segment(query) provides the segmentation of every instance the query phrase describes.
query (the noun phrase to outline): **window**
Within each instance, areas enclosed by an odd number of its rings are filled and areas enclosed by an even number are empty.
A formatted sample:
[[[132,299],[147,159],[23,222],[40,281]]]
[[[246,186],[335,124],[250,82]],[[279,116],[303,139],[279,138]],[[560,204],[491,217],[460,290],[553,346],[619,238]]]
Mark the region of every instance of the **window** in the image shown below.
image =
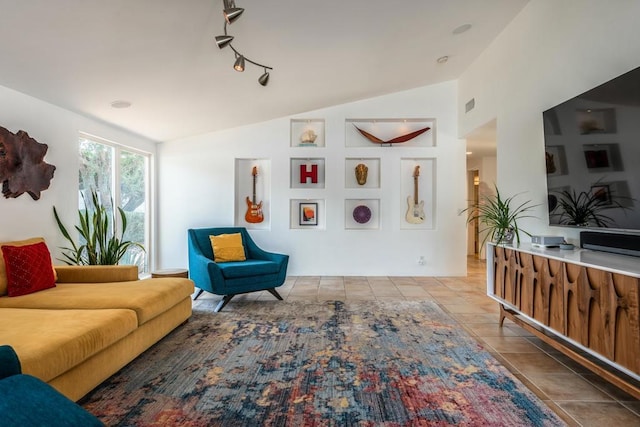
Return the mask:
[[[85,208],[84,202],[91,200],[91,191],[95,190],[104,206],[108,209],[112,209],[113,201],[117,201],[116,205],[123,209],[127,222],[127,227],[124,238],[141,244],[145,247],[146,252],[137,247],[130,248],[122,259],[121,263],[138,265],[141,272],[149,272],[150,229],[149,154],[95,138],[82,135],[79,140],[79,153],[80,161],[79,172],[80,210]],[[116,215],[119,227],[121,227],[119,215]]]

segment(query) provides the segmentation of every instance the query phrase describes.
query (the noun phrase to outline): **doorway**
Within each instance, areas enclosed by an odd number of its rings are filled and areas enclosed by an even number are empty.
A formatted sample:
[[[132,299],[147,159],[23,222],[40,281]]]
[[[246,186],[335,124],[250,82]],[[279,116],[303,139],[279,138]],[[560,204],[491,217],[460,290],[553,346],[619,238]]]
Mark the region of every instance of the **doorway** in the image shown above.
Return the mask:
[[[483,195],[492,190],[497,182],[497,120],[494,119],[479,127],[466,136],[467,148],[467,198],[470,207],[478,203]],[[483,234],[480,230],[482,225],[473,220],[467,227],[467,255],[476,257],[480,259],[485,259],[484,251],[482,245],[484,238]]]

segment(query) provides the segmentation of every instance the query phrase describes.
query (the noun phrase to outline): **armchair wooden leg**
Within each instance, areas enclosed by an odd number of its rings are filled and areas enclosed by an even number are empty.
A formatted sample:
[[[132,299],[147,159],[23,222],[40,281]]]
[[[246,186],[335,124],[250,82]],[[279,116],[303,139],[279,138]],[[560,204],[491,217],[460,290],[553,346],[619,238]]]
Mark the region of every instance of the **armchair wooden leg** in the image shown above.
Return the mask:
[[[273,296],[279,300],[283,300],[283,299],[280,295],[275,288],[270,288],[266,290],[269,292],[273,295]]]
[[[229,294],[231,295],[227,295],[223,296],[222,300],[220,301],[214,310],[214,312],[218,312],[222,310],[235,295],[236,294]]]

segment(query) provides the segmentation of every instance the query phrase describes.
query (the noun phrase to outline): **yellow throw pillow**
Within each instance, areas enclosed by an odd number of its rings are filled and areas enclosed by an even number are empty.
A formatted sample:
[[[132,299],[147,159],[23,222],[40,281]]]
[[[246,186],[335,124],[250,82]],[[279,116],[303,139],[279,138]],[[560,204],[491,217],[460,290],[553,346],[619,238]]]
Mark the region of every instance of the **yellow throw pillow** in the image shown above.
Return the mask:
[[[6,268],[4,258],[0,249],[0,296],[7,295],[7,281]],[[18,246],[16,247],[31,245],[42,242],[45,242],[43,237],[36,237],[34,238],[26,239],[26,240],[6,242],[0,243],[0,247],[4,245],[5,246]],[[54,274],[54,280],[56,277],[55,269],[52,263],[52,267]]]
[[[213,250],[214,257],[214,261],[219,263],[235,261],[244,261],[246,260],[241,233],[236,233],[232,234],[227,234],[213,235],[209,236]]]

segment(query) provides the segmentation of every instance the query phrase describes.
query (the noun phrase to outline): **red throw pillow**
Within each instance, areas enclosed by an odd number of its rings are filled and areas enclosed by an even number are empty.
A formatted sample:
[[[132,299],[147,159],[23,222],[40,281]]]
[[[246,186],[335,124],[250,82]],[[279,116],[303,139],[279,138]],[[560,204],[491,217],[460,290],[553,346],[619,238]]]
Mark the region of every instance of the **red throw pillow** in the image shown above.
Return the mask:
[[[35,244],[22,246],[2,246],[1,248],[6,267],[7,283],[7,293],[9,297],[24,295],[50,288],[55,287],[55,280],[52,267],[50,254],[46,245],[43,241]]]

